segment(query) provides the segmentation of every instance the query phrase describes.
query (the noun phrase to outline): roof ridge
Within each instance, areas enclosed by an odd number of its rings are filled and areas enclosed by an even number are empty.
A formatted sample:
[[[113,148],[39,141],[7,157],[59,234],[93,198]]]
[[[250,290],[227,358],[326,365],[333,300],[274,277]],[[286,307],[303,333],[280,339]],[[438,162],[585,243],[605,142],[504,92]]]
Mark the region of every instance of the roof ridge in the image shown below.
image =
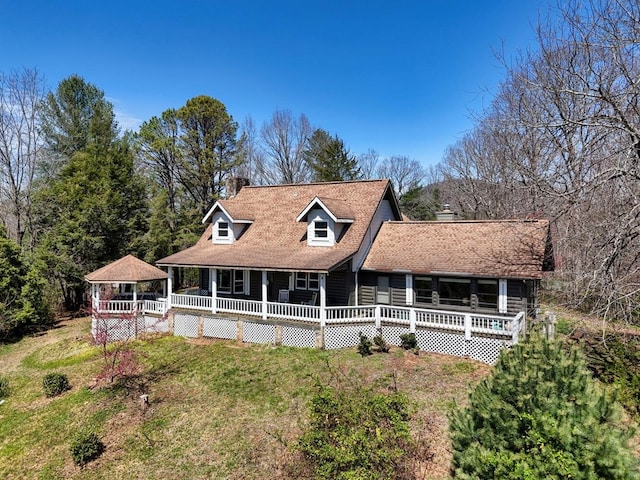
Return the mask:
[[[274,188],[277,187],[301,187],[312,186],[331,185],[342,184],[365,183],[386,182],[390,180],[386,179],[363,179],[361,180],[350,180],[338,181],[320,182],[298,183],[291,183],[268,185],[249,185],[244,187],[241,191],[245,189]]]

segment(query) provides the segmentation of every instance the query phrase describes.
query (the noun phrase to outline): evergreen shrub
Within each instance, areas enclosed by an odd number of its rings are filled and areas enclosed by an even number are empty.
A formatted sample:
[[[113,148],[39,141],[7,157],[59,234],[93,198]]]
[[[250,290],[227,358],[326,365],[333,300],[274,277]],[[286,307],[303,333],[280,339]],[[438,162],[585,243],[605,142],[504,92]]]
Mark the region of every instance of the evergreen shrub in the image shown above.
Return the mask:
[[[70,446],[70,450],[74,463],[79,466],[83,466],[101,455],[106,447],[104,445],[96,433],[84,433],[77,436]]]
[[[70,389],[71,389],[71,386],[66,375],[62,373],[57,372],[47,373],[43,379],[43,391],[47,397],[53,397],[61,394]]]
[[[577,350],[566,351],[561,344],[537,336],[501,353],[492,375],[481,382],[470,394],[468,407],[455,410],[450,417],[450,423],[453,453],[453,472],[456,478],[530,479],[551,478],[591,479],[639,479],[636,460],[628,444],[633,432],[621,422],[622,410],[618,403],[593,380]]]
[[[361,332],[359,332],[359,343],[357,347],[358,352],[362,357],[372,355],[372,349],[371,351],[372,343],[368,337]]]
[[[401,347],[406,350],[413,350],[418,347],[415,333],[411,332],[400,335]]]

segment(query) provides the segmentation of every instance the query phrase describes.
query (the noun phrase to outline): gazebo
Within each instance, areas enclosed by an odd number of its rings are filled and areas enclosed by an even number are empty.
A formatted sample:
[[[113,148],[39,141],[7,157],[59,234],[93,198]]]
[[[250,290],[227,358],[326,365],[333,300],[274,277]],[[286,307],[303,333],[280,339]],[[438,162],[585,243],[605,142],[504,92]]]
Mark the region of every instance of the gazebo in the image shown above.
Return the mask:
[[[92,310],[107,310],[113,312],[134,312],[139,310],[138,283],[157,281],[163,281],[163,296],[166,296],[166,281],[169,276],[166,272],[131,255],[128,255],[84,276],[86,281],[91,284]],[[112,286],[117,285],[119,292],[115,299],[110,295],[101,299],[101,291],[105,291],[104,285]],[[122,295],[122,285],[132,285],[131,297]],[[144,299],[141,295],[140,300]]]

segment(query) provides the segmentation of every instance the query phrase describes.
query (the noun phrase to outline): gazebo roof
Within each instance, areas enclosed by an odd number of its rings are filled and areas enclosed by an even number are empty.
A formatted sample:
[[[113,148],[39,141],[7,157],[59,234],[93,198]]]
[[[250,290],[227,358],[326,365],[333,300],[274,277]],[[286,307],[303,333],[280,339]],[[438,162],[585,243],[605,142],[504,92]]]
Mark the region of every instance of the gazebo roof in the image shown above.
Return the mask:
[[[131,255],[128,255],[86,275],[85,280],[91,283],[133,283],[157,280],[166,280],[168,276],[166,272],[135,257]]]

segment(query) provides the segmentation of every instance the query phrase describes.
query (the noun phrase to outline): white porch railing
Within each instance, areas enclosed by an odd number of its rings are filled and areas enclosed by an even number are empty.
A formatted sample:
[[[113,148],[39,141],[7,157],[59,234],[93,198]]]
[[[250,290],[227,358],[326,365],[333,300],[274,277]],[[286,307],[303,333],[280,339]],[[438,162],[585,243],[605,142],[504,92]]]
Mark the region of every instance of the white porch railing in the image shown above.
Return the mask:
[[[366,323],[375,322],[377,327],[382,323],[390,323],[406,326],[411,331],[415,331],[416,327],[445,329],[444,330],[464,332],[468,340],[473,333],[510,336],[515,343],[525,331],[524,311],[513,317],[484,314],[382,305],[346,306],[326,307],[324,310],[325,316],[323,320],[321,307],[287,303],[271,302],[264,303],[260,301],[218,297],[216,301],[216,312],[231,313],[273,319],[284,319],[315,323],[319,324],[324,321],[326,325],[356,323],[361,322]],[[212,297],[180,294],[172,294],[171,299],[172,307],[212,312]],[[266,316],[262,309],[266,303]]]

